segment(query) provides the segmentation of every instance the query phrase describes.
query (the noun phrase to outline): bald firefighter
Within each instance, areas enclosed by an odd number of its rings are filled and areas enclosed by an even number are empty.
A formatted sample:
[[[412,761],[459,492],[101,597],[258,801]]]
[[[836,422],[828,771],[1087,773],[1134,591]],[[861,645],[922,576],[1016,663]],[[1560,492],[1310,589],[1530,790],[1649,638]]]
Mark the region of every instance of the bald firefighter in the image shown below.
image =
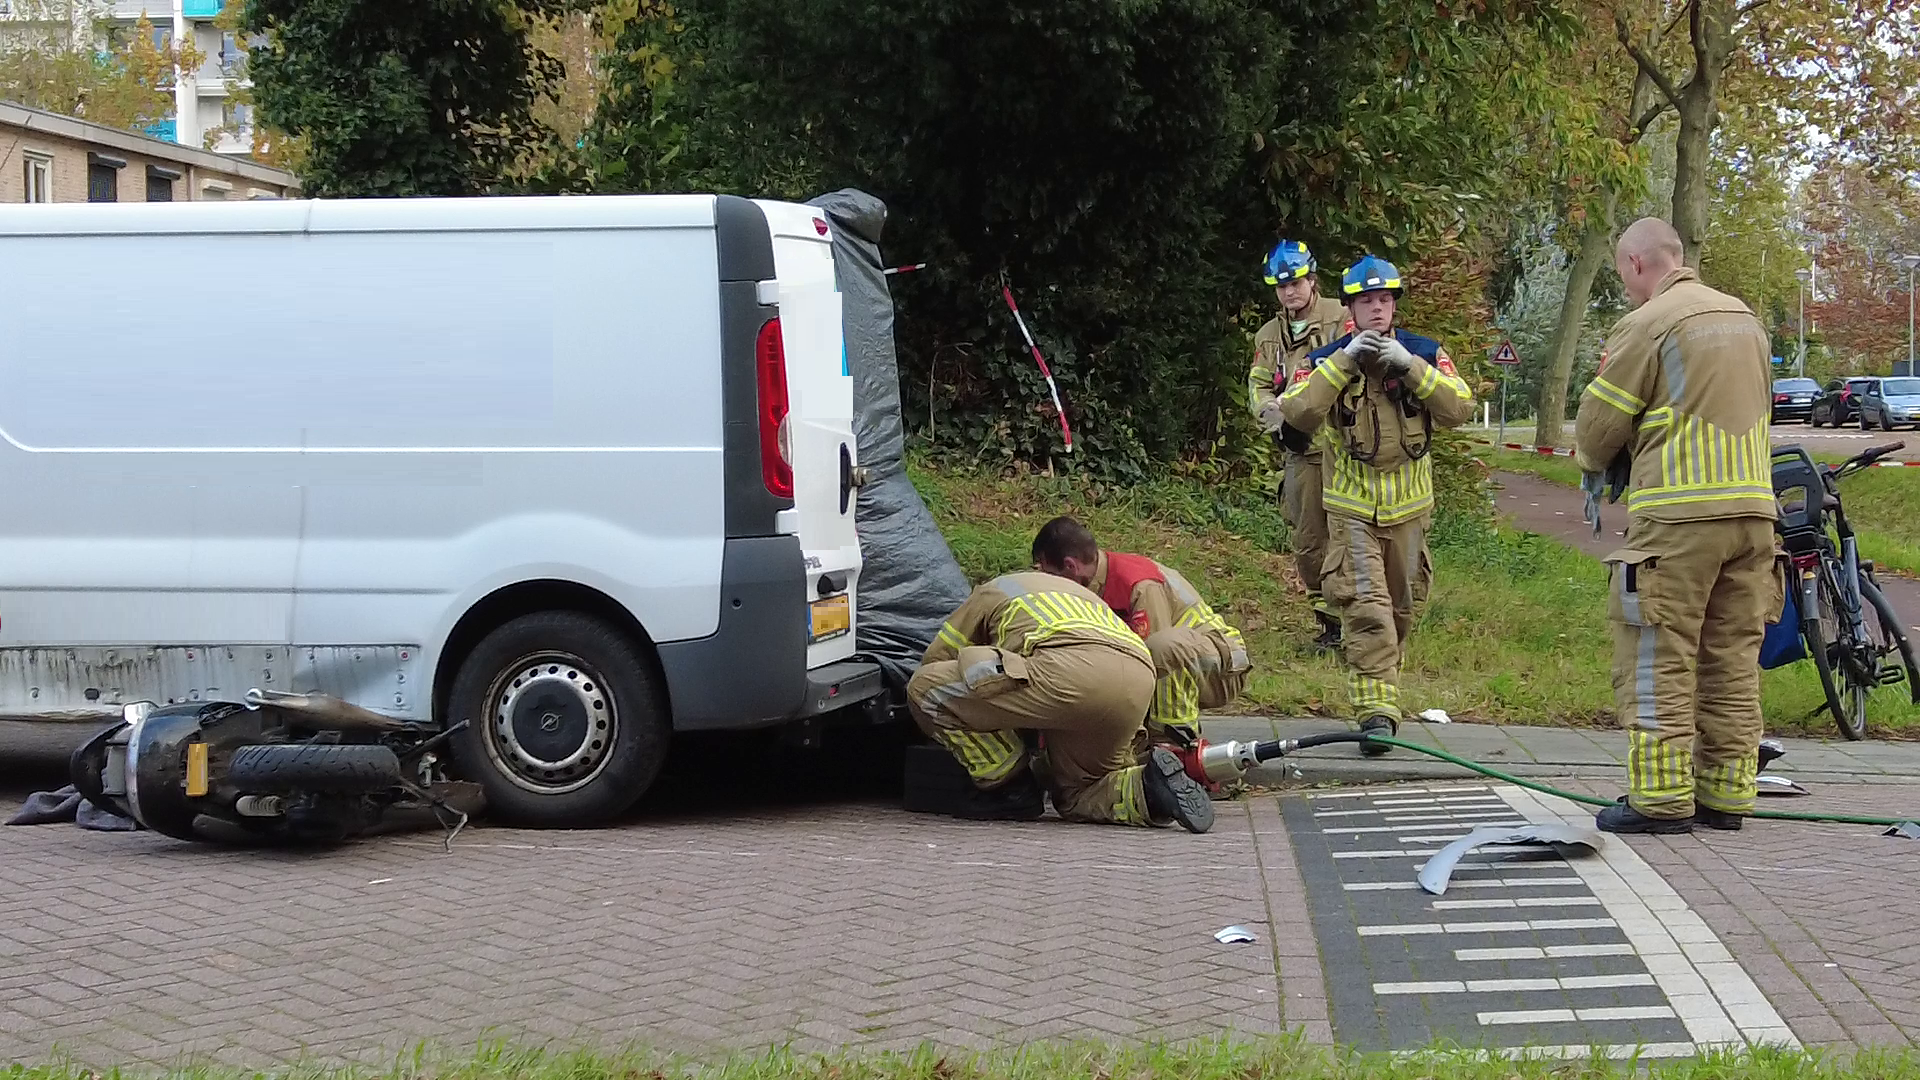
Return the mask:
[[[1200,710],[1226,707],[1244,691],[1251,665],[1243,636],[1215,612],[1179,572],[1144,556],[1102,550],[1088,529],[1072,517],[1062,516],[1046,523],[1033,540],[1032,556],[1038,568],[1085,585],[1143,639],[1156,669],[1154,699],[1146,717],[1144,753],[1151,745],[1171,742],[1189,748],[1199,740]]]
[[[1394,327],[1402,283],[1395,266],[1369,254],[1345,271],[1341,287],[1357,331],[1312,353],[1310,377],[1292,384],[1281,397],[1286,423],[1319,436],[1326,453],[1322,496],[1329,522],[1329,544],[1323,571],[1327,596],[1342,609],[1342,647],[1349,669],[1349,698],[1362,730],[1396,733],[1401,714],[1397,684],[1407,638],[1431,585],[1431,563],[1425,540],[1434,500],[1430,452],[1434,429],[1458,427],[1473,415],[1473,395],[1439,342]],[[1385,753],[1386,747],[1362,742],[1362,754]]]
[[[1772,485],[1769,437],[1771,382],[1769,335],[1744,303],[1701,283],[1682,262],[1682,241],[1668,222],[1646,217],[1629,226],[1616,245],[1616,268],[1635,307],[1612,329],[1599,371],[1582,396],[1576,423],[1576,458],[1590,485],[1624,451],[1631,459],[1626,546],[1608,556],[1614,650],[1612,675],[1617,715],[1628,731],[1628,795],[1596,815],[1599,829],[1622,833],[1679,833],[1698,825],[1737,830],[1755,802],[1758,742],[1762,733],[1758,659],[1767,620],[1781,608],[1774,528],[1778,507]]]
[[[1322,575],[1328,533],[1327,518],[1321,499],[1321,448],[1307,434],[1285,423],[1279,399],[1282,390],[1310,374],[1309,354],[1354,328],[1341,302],[1319,296],[1316,260],[1304,243],[1283,239],[1267,256],[1264,275],[1265,284],[1274,287],[1283,314],[1265,323],[1255,335],[1253,362],[1249,372],[1249,404],[1261,428],[1272,435],[1284,454],[1283,513],[1291,528],[1290,544],[1298,573],[1306,590],[1320,631],[1313,644],[1330,649],[1339,646],[1341,629],[1339,613],[1325,600]]]
[[[1214,813],[1206,790],[1187,776],[1177,756],[1158,747],[1141,763],[1132,750],[1154,695],[1153,661],[1145,643],[1092,592],[1068,578],[1040,572],[1006,574],[980,585],[943,625],[906,690],[910,711],[921,729],[951,752],[967,769],[977,789],[959,816],[979,820],[1033,820],[1043,816],[1048,793],[1062,819],[1146,826],[1176,822],[1196,834],[1210,829]],[[1038,764],[1023,732],[1037,732],[1044,741],[1044,760]]]

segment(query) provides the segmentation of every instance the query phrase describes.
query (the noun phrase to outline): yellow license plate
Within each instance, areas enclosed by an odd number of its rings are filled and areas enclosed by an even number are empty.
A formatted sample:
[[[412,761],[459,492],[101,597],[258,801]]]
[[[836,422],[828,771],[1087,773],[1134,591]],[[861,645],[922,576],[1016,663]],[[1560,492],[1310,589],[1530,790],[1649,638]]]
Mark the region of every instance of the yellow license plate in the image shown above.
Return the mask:
[[[851,619],[850,596],[844,594],[813,602],[810,606],[810,643],[815,643],[844,635],[850,632]]]

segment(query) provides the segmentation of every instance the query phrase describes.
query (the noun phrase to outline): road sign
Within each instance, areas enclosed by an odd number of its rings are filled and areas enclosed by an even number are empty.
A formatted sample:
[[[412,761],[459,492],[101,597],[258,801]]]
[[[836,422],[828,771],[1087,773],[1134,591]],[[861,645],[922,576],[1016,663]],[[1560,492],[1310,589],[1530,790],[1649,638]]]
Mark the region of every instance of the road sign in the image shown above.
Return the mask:
[[[1504,341],[1492,356],[1491,361],[1496,364],[1511,365],[1518,365],[1520,360],[1510,341]]]

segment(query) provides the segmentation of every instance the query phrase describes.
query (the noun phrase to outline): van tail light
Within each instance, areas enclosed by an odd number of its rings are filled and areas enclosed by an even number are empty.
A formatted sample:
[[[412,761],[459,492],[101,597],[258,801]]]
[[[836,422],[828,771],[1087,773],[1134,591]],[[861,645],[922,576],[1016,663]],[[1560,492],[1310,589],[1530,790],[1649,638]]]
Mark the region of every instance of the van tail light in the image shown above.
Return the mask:
[[[783,340],[780,321],[776,316],[761,326],[756,343],[759,436],[763,479],[766,489],[776,497],[790,498],[794,495],[790,445],[789,397]]]

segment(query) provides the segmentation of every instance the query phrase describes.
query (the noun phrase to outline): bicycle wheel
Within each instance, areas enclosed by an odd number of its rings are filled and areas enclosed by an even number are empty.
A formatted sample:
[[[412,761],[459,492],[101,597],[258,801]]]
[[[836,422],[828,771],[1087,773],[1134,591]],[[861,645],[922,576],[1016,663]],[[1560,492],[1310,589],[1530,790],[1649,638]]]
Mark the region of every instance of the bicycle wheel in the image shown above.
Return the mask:
[[[1839,621],[1832,615],[1836,608],[1833,594],[1828,584],[1829,574],[1823,561],[1816,580],[1815,600],[1809,604],[1803,594],[1801,633],[1818,675],[1828,708],[1845,734],[1847,729],[1845,721],[1846,709],[1836,663],[1839,646],[1835,643]]]
[[[1823,560],[1816,581],[1816,615],[1826,647],[1815,659],[1830,708],[1842,735],[1850,741],[1865,738],[1868,696],[1876,682],[1871,644],[1858,639],[1853,632],[1839,588],[1835,564]]]
[[[1904,679],[1907,685],[1909,702],[1920,703],[1920,663],[1916,663],[1914,650],[1896,613],[1875,582],[1864,571],[1861,576],[1861,592],[1869,615],[1865,620],[1874,651],[1876,671],[1876,687],[1891,687]]]

